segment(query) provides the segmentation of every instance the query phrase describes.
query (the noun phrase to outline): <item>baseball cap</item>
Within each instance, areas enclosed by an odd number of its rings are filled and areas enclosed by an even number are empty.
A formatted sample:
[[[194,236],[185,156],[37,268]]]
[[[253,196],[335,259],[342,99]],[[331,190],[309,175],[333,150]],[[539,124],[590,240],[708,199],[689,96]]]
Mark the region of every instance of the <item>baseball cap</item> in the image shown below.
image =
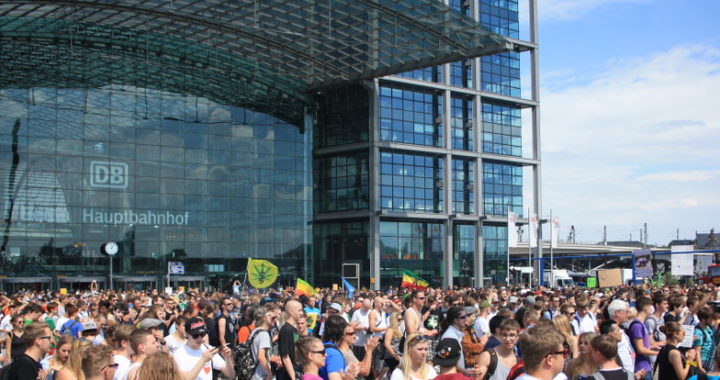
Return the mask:
[[[450,367],[455,365],[459,359],[461,352],[461,348],[459,343],[456,339],[448,338],[443,338],[438,344],[436,348],[436,353],[433,359],[433,362],[438,365],[445,367]]]
[[[97,324],[93,321],[88,321],[82,324],[83,327],[81,331],[84,332],[92,330],[98,330],[98,328]]]
[[[338,303],[331,303],[328,307],[333,309],[337,311],[337,312],[341,312],[343,309],[343,307]]]
[[[185,326],[186,332],[191,335],[197,335],[206,334],[207,332],[206,326],[204,321],[200,318],[196,317],[192,317],[186,321]]]
[[[163,323],[161,320],[154,318],[144,318],[139,324],[139,328],[144,329],[154,328],[157,327]]]

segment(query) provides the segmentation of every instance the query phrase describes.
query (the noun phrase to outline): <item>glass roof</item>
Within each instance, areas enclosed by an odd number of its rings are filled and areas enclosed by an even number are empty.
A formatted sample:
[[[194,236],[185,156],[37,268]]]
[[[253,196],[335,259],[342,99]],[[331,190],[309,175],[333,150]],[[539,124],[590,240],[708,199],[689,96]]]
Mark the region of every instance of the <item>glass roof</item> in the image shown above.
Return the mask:
[[[477,23],[436,0],[128,0],[3,1],[0,8],[0,87],[46,86],[96,87],[112,83],[139,86],[202,96],[226,104],[247,107],[270,113],[292,122],[301,122],[306,107],[312,105],[312,91],[332,86],[497,52],[512,48],[507,40],[484,29]]]

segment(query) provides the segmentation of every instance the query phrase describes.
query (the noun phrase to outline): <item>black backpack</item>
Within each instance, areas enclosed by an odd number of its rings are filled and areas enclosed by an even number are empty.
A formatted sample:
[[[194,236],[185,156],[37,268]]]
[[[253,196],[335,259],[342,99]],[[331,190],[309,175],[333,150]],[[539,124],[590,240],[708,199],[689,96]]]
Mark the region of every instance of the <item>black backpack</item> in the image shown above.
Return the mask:
[[[234,362],[236,375],[238,380],[249,380],[254,374],[259,362],[259,360],[255,358],[252,352],[252,347],[254,339],[262,332],[269,333],[265,330],[256,328],[251,334],[248,340],[244,343],[239,343],[234,350]]]

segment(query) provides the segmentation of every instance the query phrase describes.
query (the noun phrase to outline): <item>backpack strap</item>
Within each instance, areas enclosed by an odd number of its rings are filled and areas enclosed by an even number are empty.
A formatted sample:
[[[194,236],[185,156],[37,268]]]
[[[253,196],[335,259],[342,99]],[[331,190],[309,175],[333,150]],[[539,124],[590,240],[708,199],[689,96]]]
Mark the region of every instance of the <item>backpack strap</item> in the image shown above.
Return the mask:
[[[332,349],[337,350],[341,357],[343,361],[343,367],[344,369],[347,368],[347,363],[346,363],[344,355],[341,354],[343,353],[339,350],[338,346],[333,343],[324,343],[323,345],[325,349]]]
[[[497,352],[493,349],[487,349],[489,350],[484,350],[489,353],[490,357],[490,362],[488,366],[488,369],[485,375],[484,380],[488,380],[495,372],[497,368],[498,363],[498,359]]]

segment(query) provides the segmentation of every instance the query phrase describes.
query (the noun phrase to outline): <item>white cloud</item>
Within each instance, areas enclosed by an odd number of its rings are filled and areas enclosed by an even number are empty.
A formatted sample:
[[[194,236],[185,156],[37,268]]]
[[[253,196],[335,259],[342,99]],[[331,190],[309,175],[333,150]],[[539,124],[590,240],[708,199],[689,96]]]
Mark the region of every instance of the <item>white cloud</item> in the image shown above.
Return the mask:
[[[647,2],[647,0],[539,0],[539,17],[544,20],[568,20],[580,18],[585,15],[594,11],[602,10],[606,6],[615,3],[630,3]]]
[[[653,56],[607,62],[605,71],[586,83],[560,87],[551,85],[541,88],[543,163],[543,206],[563,218],[565,227],[574,224],[586,236],[577,235],[580,241],[600,241],[603,225],[607,225],[610,239],[627,239],[629,233],[637,232],[644,222],[648,223],[650,242],[665,244],[675,237],[676,228],[681,228],[681,236],[691,236],[694,231],[706,231],[714,226],[719,227],[720,204],[717,194],[720,184],[720,111],[716,95],[720,84],[720,50],[711,46],[680,46]]]
[[[637,181],[659,181],[690,182],[703,182],[718,177],[720,174],[720,170],[689,170],[691,171],[669,172],[665,172],[648,174],[637,177]]]

